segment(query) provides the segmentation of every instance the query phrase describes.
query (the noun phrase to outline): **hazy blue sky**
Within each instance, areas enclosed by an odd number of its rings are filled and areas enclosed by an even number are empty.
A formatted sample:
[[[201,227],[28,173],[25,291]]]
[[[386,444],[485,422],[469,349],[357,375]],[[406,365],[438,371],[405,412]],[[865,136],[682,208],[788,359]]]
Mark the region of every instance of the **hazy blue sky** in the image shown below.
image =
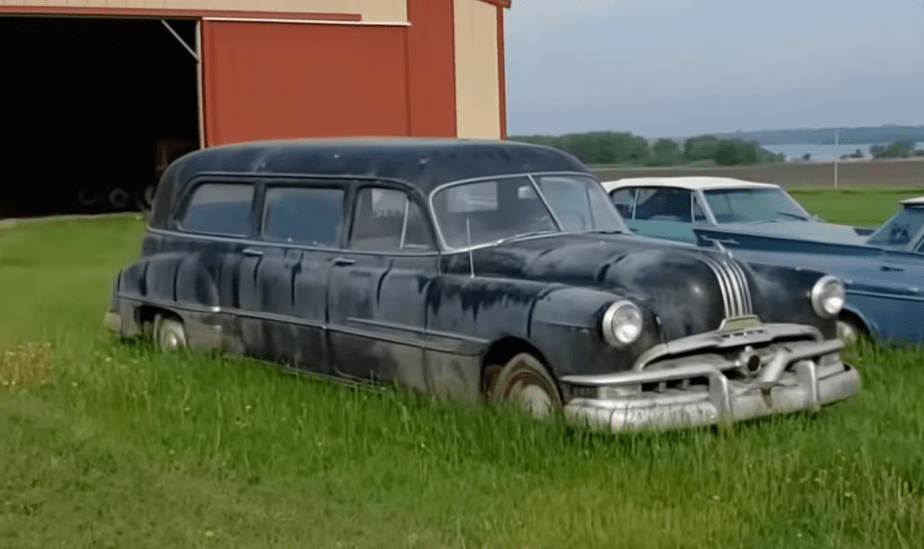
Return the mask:
[[[560,133],[600,130],[628,131],[651,138],[742,130],[895,124],[924,125],[924,0],[515,0],[506,15],[506,45],[508,125],[509,134]]]

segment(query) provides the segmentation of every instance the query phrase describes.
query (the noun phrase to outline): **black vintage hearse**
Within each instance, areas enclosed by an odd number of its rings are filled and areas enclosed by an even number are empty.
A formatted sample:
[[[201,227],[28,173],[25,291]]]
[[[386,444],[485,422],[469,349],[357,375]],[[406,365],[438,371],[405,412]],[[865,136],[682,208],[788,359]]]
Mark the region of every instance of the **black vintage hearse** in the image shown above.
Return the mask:
[[[508,142],[374,139],[261,142],[208,149],[184,156],[167,170],[159,187],[139,260],[118,273],[106,325],[125,336],[151,335],[160,347],[216,348],[259,357],[338,378],[393,382],[446,398],[513,400],[539,416],[559,407],[572,419],[611,430],[692,426],[814,408],[853,396],[859,389],[858,372],[842,363],[834,323],[844,301],[841,282],[816,272],[741,263],[720,249],[705,251],[630,235],[597,181],[579,161],[556,149]]]

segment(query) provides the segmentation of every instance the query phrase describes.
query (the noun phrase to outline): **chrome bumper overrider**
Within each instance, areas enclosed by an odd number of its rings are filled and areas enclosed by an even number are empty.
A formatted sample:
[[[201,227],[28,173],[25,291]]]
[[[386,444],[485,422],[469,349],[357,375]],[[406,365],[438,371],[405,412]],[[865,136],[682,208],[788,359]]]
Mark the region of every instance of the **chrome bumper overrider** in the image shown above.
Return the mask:
[[[716,365],[695,355],[672,361],[672,366],[594,376],[564,376],[561,381],[574,387],[597,389],[597,398],[573,397],[565,407],[565,414],[570,420],[588,427],[614,431],[665,430],[734,422],[774,414],[818,409],[822,406],[852,397],[860,391],[860,379],[856,370],[842,363],[839,352],[842,346],[840,340],[826,341],[801,341],[778,344],[773,356],[752,376],[736,379],[727,375]]]

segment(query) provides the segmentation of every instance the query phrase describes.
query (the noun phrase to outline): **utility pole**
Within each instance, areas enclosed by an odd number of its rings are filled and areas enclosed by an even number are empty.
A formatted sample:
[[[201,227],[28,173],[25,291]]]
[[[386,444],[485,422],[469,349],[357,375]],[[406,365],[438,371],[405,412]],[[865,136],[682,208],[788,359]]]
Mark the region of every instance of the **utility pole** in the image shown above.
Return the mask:
[[[839,156],[836,150],[839,143],[839,131],[835,129],[835,147],[834,170],[834,188],[837,189],[838,187],[838,164]]]

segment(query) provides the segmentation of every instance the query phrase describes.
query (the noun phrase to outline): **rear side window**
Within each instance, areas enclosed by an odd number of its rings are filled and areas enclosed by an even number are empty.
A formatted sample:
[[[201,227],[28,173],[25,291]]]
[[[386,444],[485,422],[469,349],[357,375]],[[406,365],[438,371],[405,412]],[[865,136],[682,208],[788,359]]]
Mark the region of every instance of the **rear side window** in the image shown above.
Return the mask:
[[[670,188],[657,188],[655,189],[640,189],[635,210],[635,220],[669,221],[691,223],[691,195],[690,190]]]
[[[263,235],[267,240],[323,247],[339,247],[343,224],[343,210],[344,190],[339,188],[283,187],[269,187],[266,192],[263,217]]]
[[[251,208],[254,192],[253,186],[249,184],[206,183],[198,186],[193,192],[180,223],[180,229],[187,231],[232,236],[247,236],[251,234]]]
[[[373,188],[363,188],[357,196],[352,233],[350,240],[350,247],[359,250],[384,251],[426,251],[434,248],[432,238],[422,209],[417,203],[410,200],[404,192],[389,189]]]

